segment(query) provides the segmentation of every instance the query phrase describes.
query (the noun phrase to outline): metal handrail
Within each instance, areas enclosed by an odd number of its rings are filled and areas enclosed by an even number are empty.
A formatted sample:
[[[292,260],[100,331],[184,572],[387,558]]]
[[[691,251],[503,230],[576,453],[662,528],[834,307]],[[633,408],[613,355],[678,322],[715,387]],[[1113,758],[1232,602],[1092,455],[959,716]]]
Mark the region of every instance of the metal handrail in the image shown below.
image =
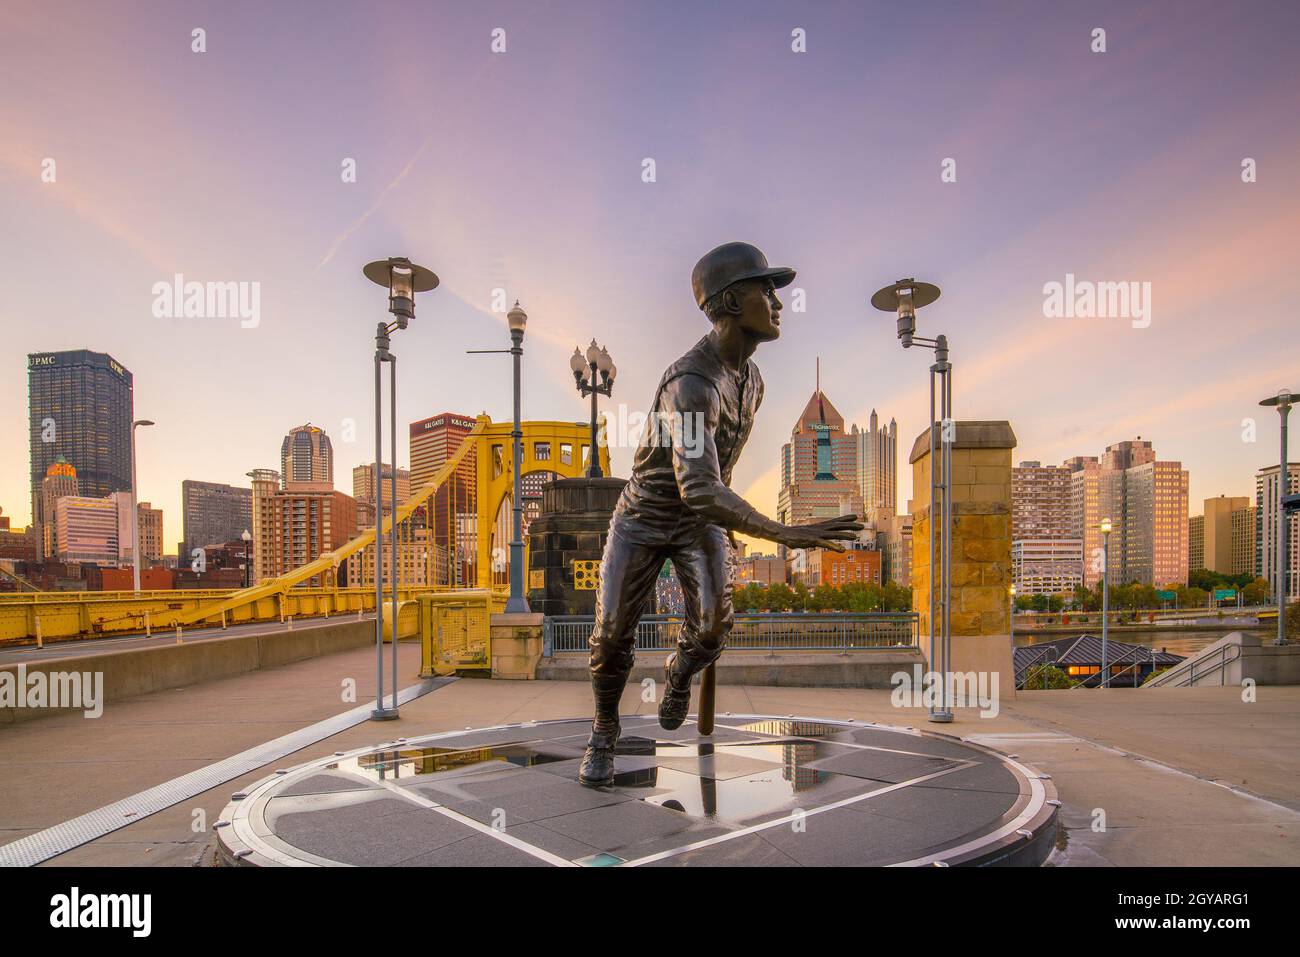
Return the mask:
[[[843,653],[915,647],[919,644],[919,614],[911,612],[897,613],[741,613],[735,615],[726,646],[739,650],[765,650],[773,654],[778,651],[837,650]],[[594,624],[594,615],[547,616],[544,625],[545,655],[588,652],[588,639]],[[639,651],[665,651],[675,647],[684,619],[680,614],[668,615],[645,615],[638,622],[635,647]]]
[[[1059,663],[1059,649],[1053,646],[1048,646],[1042,649],[1042,653],[1031,661],[1015,675],[1014,680],[1016,689],[1022,689],[1029,675],[1035,667],[1044,667],[1048,664],[1054,664]]]
[[[1202,680],[1218,672],[1220,679],[1220,686],[1226,685],[1226,666],[1241,658],[1241,646],[1237,644],[1224,644],[1210,657],[1217,657],[1218,661],[1209,665],[1209,670],[1197,676],[1197,660],[1203,653],[1194,655],[1185,661],[1169,668],[1159,679],[1157,683],[1146,687],[1192,687],[1199,676]],[[1182,672],[1186,670],[1185,681]],[[1234,653],[1228,658],[1229,651]]]

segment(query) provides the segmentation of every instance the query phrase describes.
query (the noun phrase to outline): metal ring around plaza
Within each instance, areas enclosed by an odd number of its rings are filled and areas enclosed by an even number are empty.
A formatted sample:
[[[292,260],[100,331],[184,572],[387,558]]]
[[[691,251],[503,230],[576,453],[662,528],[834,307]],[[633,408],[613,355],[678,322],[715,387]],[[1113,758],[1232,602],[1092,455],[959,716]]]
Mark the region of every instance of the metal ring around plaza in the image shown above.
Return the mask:
[[[726,713],[708,738],[697,734],[691,721],[675,732],[662,732],[654,716],[624,716],[614,787],[594,792],[574,780],[589,722],[568,718],[443,732],[345,751],[276,773],[235,794],[216,825],[221,863],[248,866],[449,866],[453,865],[648,866],[740,864],[938,866],[1043,863],[1055,844],[1059,803],[1050,778],[997,751],[950,735],[854,720]]]

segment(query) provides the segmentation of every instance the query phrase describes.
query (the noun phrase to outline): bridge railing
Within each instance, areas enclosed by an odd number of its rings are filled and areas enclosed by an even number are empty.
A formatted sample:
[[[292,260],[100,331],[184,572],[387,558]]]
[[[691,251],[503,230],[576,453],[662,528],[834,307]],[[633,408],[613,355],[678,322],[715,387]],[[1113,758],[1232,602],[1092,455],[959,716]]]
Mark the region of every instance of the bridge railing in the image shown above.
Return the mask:
[[[0,596],[0,644],[134,634],[171,628],[181,616],[188,616],[198,625],[217,626],[374,612],[373,588],[311,588],[298,586],[278,592],[269,592],[222,609],[218,606],[236,594],[228,590],[188,590],[133,592],[60,592],[22,593]],[[404,601],[436,589],[400,587],[399,599]],[[214,604],[219,607],[215,613],[207,612]]]
[[[793,613],[743,613],[735,615],[733,628],[727,640],[727,647],[734,650],[813,651],[866,652],[917,646],[919,637],[919,614],[911,612],[895,613],[847,613],[825,614]],[[594,616],[547,616],[544,625],[544,655],[586,653],[594,622]],[[683,622],[681,615],[645,615],[638,623],[635,648],[639,651],[666,651],[675,647]]]

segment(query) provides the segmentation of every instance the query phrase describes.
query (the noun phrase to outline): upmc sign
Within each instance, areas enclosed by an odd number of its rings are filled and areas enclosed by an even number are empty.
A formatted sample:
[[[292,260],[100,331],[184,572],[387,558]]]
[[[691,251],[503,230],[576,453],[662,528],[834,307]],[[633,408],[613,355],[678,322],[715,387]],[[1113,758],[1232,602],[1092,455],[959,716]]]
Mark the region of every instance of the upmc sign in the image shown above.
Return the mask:
[[[29,367],[43,367],[56,365],[57,360],[57,356],[52,355],[35,355],[29,356]]]

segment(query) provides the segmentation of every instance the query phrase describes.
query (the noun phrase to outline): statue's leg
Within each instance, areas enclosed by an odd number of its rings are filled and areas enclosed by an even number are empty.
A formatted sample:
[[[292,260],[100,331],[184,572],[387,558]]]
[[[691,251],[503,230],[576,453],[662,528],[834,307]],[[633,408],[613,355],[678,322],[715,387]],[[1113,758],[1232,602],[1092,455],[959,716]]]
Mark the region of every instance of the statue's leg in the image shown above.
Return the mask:
[[[621,522],[616,518],[612,524],[603,555],[598,585],[594,627],[590,639],[590,669],[595,708],[592,731],[579,772],[580,782],[594,786],[608,785],[613,779],[614,751],[619,733],[619,702],[634,661],[636,627],[654,587],[664,557],[658,547],[640,543],[620,529]]]
[[[721,653],[733,622],[730,542],[722,528],[710,524],[689,540],[675,545],[671,557],[682,587],[685,615],[676,650],[666,663],[666,687],[660,701],[659,714],[661,725],[670,730],[680,726],[689,710],[690,686],[693,675],[715,661]]]

